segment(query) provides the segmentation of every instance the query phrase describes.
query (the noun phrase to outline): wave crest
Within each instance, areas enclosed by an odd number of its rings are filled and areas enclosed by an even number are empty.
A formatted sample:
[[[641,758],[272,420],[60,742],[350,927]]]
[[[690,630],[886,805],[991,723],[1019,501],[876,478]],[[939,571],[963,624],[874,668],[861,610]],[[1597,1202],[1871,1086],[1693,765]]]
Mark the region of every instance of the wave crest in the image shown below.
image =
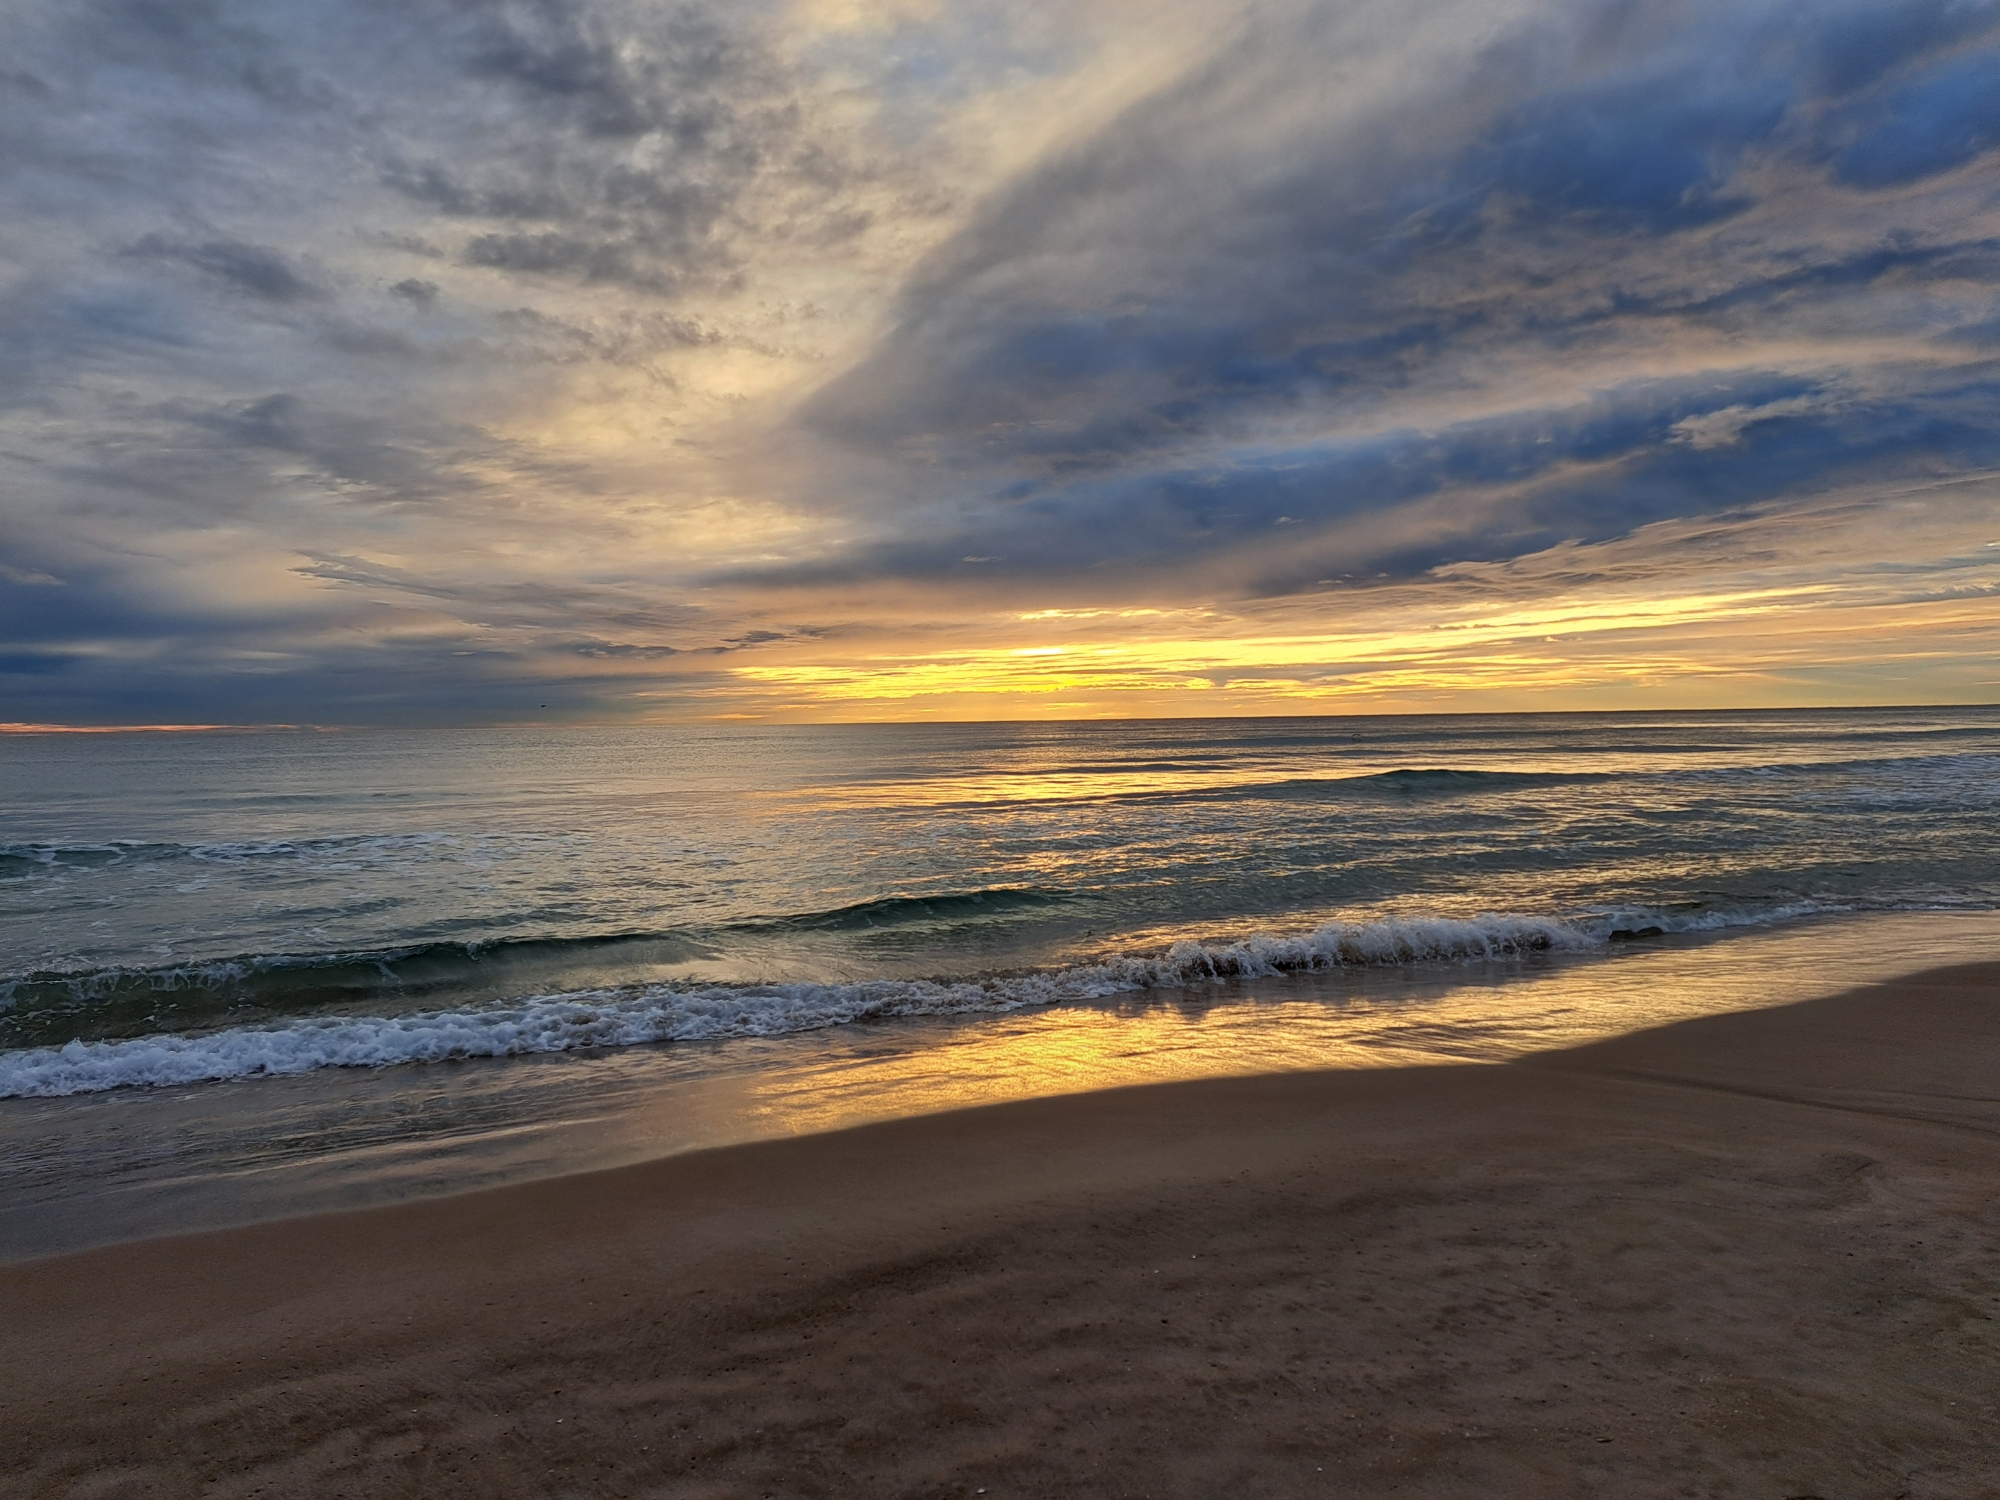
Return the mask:
[[[888,980],[822,984],[734,985],[653,985],[554,994],[497,1004],[383,1017],[315,1017],[194,1035],[163,1035],[22,1049],[0,1055],[0,1097],[54,1097],[134,1086],[170,1086],[248,1077],[297,1075],[328,1067],[378,1066],[683,1041],[773,1036],[875,1019],[995,1013],[1233,977],[1257,977],[1359,966],[1502,959],[1540,951],[1590,949],[1605,938],[1550,918],[1491,915],[1466,920],[1419,919],[1327,924],[1303,936],[1257,935],[1232,943],[1177,942],[1162,955],[1119,957],[1054,970],[967,980]]]

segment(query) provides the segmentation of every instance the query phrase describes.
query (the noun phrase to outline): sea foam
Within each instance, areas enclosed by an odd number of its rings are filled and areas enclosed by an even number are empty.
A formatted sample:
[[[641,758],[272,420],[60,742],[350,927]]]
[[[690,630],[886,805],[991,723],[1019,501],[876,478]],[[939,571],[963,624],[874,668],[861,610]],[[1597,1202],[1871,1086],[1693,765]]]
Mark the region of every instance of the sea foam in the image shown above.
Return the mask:
[[[875,1019],[995,1013],[1233,977],[1254,977],[1361,966],[1502,959],[1540,951],[1581,951],[1603,945],[1607,933],[1533,916],[1486,915],[1474,918],[1333,922],[1301,935],[1256,934],[1228,944],[1182,940],[1156,956],[1122,956],[1041,971],[964,980],[901,980],[753,985],[652,984],[543,995],[461,1009],[441,1009],[390,1016],[318,1016],[261,1026],[20,1049],[0,1054],[0,1097],[53,1097],[135,1086],[181,1085],[246,1077],[296,1075],[331,1067],[362,1067],[739,1037],[768,1037]]]

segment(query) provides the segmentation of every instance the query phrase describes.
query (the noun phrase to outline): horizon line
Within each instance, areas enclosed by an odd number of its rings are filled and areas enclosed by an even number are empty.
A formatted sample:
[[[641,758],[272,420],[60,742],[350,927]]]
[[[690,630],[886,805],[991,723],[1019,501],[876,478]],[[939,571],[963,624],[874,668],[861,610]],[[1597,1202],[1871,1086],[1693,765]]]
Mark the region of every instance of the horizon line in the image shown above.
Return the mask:
[[[728,724],[782,728],[818,727],[837,728],[882,726],[1011,725],[1239,722],[1306,719],[1641,716],[1933,711],[2000,708],[2000,701],[1932,702],[1654,708],[1482,709],[1390,710],[1284,714],[1108,715],[1068,718],[880,719],[780,720],[737,714],[670,720],[606,719],[551,720],[545,719],[415,723],[383,722],[322,723],[260,722],[210,723],[71,724],[44,722],[0,722],[0,736],[210,733],[493,730],[548,728],[583,729],[660,728]]]

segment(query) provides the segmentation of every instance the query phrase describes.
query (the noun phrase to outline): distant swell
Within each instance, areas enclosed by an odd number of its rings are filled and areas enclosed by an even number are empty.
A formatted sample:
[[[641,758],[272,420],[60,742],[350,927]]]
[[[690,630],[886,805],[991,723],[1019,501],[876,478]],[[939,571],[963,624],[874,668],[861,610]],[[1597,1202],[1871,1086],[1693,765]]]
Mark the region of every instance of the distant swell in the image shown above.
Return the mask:
[[[1355,775],[1290,777],[1273,780],[1245,780],[1206,786],[1183,786],[1129,790],[1080,790],[1071,800],[1096,803],[1181,804],[1252,802],[1316,803],[1391,798],[1442,798],[1528,790],[1607,780],[1615,773],[1589,771],[1567,772],[1527,772],[1415,767]]]
[[[1606,935],[1549,919],[1498,915],[1464,920],[1429,919],[1327,924],[1303,936],[1257,935],[1228,945],[1181,941],[1159,956],[1118,958],[1043,972],[965,980],[891,980],[822,984],[629,986],[546,995],[496,1004],[393,1016],[312,1017],[196,1035],[164,1035],[27,1048],[0,1054],[0,1097],[52,1097],[134,1086],[178,1085],[256,1076],[296,1075],[328,1067],[376,1066],[679,1041],[772,1036],[875,1019],[1002,1012],[1228,977],[1254,977],[1347,967],[1508,958],[1538,951],[1590,949],[1602,945]]]
[[[962,921],[1050,907],[1069,899],[1070,893],[1061,889],[1036,887],[1007,887],[927,896],[893,896],[840,907],[828,911],[731,924],[730,931],[769,929],[844,931],[928,921]]]
[[[81,1036],[132,1036],[143,1032],[209,1027],[247,1016],[263,1019],[336,1007],[361,1008],[392,998],[407,1001],[443,991],[506,981],[560,983],[559,976],[609,964],[682,963],[709,952],[692,939],[671,934],[615,934],[599,936],[421,943],[393,949],[313,954],[255,954],[150,967],[35,971],[0,982],[0,1046],[22,1046]]]
[[[187,843],[125,839],[70,844],[37,842],[0,845],[0,878],[63,869],[187,860],[205,864],[230,865],[252,861],[357,858],[367,861],[394,862],[481,845],[485,840],[442,833],[327,836],[311,838]]]
[[[1603,773],[1510,772],[1440,768],[1400,768],[1394,770],[1351,779],[1347,784],[1357,786],[1368,785],[1401,792],[1451,792],[1527,786],[1538,786],[1601,779]]]

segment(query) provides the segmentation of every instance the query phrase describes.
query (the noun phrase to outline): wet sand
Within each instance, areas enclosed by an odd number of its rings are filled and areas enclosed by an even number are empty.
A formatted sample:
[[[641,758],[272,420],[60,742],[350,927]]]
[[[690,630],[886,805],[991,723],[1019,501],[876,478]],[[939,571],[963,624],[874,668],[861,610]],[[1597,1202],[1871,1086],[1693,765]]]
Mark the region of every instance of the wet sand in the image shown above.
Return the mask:
[[[1510,1064],[1207,1080],[1014,1103],[396,1206],[146,1242],[0,1268],[0,1494],[43,1496],[935,1495],[1118,1496],[2000,1496],[2000,964],[1945,970],[1798,1006],[1701,1020]]]

